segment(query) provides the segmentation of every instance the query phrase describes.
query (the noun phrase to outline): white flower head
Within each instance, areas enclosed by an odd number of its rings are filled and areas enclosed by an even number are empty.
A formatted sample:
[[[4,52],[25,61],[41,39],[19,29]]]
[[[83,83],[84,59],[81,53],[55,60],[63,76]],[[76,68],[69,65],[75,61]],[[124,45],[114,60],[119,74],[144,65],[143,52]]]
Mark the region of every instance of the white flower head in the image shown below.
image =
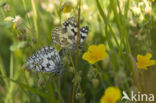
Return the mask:
[[[5,18],[4,21],[7,22],[11,22],[15,19],[13,17],[9,16]]]

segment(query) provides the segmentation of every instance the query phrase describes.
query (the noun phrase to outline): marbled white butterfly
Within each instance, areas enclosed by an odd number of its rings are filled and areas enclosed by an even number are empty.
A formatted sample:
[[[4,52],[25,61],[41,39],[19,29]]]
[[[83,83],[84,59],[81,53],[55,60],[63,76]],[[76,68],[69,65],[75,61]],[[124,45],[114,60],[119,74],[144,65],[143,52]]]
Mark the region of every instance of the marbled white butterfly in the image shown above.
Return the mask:
[[[73,17],[70,18],[63,23],[62,27],[56,27],[52,32],[52,39],[54,43],[56,46],[60,45],[61,47],[61,48],[65,49],[69,48],[67,49],[73,49],[77,41],[77,27],[78,25],[76,19]],[[80,45],[83,43],[88,34],[88,26],[83,26],[85,27],[80,28],[80,42],[79,40]]]
[[[28,69],[29,70],[44,72],[48,72],[61,73],[63,68],[63,65],[61,63],[61,59],[59,54],[56,49],[52,47],[46,46],[37,51],[38,52],[32,55],[32,56],[28,58],[25,64],[25,65]],[[62,47],[60,48],[67,49],[65,48],[73,49],[77,41],[77,23],[74,17],[72,17],[63,23],[62,27],[58,27],[53,30],[52,33],[52,39],[55,45],[59,45]],[[88,35],[88,28],[89,27],[85,26],[81,28],[80,29],[80,46]]]
[[[48,72],[61,73],[62,71],[63,65],[62,67],[60,56],[56,49],[52,47],[48,46],[44,47],[37,51],[38,52],[32,55],[32,56],[28,58],[25,64],[29,71],[30,70],[44,72]]]

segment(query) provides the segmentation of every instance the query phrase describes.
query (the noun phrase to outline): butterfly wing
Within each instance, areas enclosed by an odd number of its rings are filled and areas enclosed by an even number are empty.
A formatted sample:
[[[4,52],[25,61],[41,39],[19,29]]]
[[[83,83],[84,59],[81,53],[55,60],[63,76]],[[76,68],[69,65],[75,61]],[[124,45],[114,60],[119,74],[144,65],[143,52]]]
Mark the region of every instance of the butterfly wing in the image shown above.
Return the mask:
[[[72,17],[68,19],[63,23],[62,28],[69,32],[70,32],[74,35],[76,35],[77,31],[77,22],[75,18],[73,17]]]
[[[72,35],[75,37],[73,38],[76,44],[77,38],[77,22],[75,18],[73,17],[70,18],[64,22],[62,28],[63,28],[67,31]],[[88,30],[89,32],[88,26],[83,26],[85,27],[80,28],[80,44],[84,42],[84,41],[88,35]]]
[[[83,26],[85,27],[80,28],[80,44],[84,42],[84,41],[88,35],[88,30],[89,32],[88,26]]]
[[[74,41],[73,37],[74,39],[74,35],[71,33],[70,33],[64,29],[60,27],[55,28],[52,32],[52,38],[53,42],[56,46],[60,46],[62,48],[67,48],[71,49],[73,45]]]
[[[77,22],[75,18],[73,17],[72,17],[68,19],[63,23],[62,27],[59,27],[55,28],[52,32],[52,39],[55,45],[60,45],[62,49],[63,48],[67,49],[73,49],[77,41]],[[83,43],[88,34],[88,28],[89,27],[85,26],[81,28],[80,31],[80,46]]]
[[[28,69],[31,70],[43,72],[56,72],[60,71],[61,67],[60,69],[61,65],[61,60],[59,55],[56,49],[52,47],[48,46],[44,47],[37,51],[38,52],[32,55],[32,56],[27,59],[26,63],[25,63]]]

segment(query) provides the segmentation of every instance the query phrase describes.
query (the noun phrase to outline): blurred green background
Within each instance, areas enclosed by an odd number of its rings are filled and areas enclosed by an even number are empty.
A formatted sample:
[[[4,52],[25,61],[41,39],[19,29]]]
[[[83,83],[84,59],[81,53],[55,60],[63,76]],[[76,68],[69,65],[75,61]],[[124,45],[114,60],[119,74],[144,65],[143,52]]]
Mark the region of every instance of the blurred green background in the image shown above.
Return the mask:
[[[26,71],[22,67],[27,58],[30,56],[43,46],[54,46],[51,37],[51,31],[58,26],[59,26],[67,19],[72,16],[78,18],[78,1],[74,0],[5,0],[1,0],[0,3],[0,103],[64,103],[71,103],[73,90],[72,91],[74,79],[77,83],[74,97],[76,103],[98,103],[106,88],[110,86],[116,86],[122,90],[130,91],[131,90],[138,89],[144,93],[154,93],[156,96],[156,66],[152,66],[147,70],[142,70],[135,68],[136,59],[138,54],[144,55],[148,52],[152,54],[152,59],[156,59],[156,0],[81,0],[80,26],[89,25],[89,31],[88,36],[83,45],[83,51],[86,51],[89,45],[104,43],[109,56],[106,60],[97,63],[101,69],[102,72],[94,73],[97,68],[95,65],[91,65],[82,59],[83,52],[79,54],[78,61],[77,75],[73,78],[74,71],[71,61],[68,60],[68,56],[64,56],[65,72],[60,76],[54,76],[50,74],[35,73]],[[67,1],[72,7],[71,11],[67,13],[62,12],[60,10]],[[105,77],[101,79],[100,75]],[[119,43],[119,47],[117,43]]]

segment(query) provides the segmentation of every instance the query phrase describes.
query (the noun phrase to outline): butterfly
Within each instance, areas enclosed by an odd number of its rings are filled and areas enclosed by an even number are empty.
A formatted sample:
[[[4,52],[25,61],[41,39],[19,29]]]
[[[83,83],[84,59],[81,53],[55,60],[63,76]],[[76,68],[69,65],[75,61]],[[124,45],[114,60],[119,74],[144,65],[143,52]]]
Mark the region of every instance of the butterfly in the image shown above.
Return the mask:
[[[44,47],[39,50],[34,54],[30,57],[28,58],[25,64],[26,68],[28,68],[28,70],[30,70],[42,72],[52,72],[60,74],[63,70],[63,66],[61,60],[61,51],[59,52],[54,48],[49,46],[45,46],[47,47]],[[63,23],[62,27],[56,27],[52,32],[52,39],[55,45],[59,45],[62,47],[60,48],[67,49],[65,48],[73,49],[77,41],[77,23],[74,17],[71,17]],[[83,43],[88,34],[88,26],[83,26],[85,27],[80,28],[80,40],[79,38],[80,46]]]
[[[58,52],[55,48],[49,46],[45,46],[47,47],[44,47],[39,50],[34,54],[30,57],[28,58],[25,64],[25,65],[28,69],[29,70],[37,71],[42,72],[52,72],[60,74],[62,71],[63,65],[61,64],[61,60],[60,56]]]
[[[61,27],[56,27],[54,30],[53,29],[51,34],[53,42],[56,46],[59,46],[64,49],[73,49],[75,45],[77,42],[77,27],[78,25],[76,19],[74,17],[70,17],[72,18],[67,19],[62,25]],[[86,38],[88,34],[89,28],[88,30],[88,26],[83,26],[85,27],[80,28],[80,40],[79,38],[80,42],[79,40],[80,46],[83,43]]]

